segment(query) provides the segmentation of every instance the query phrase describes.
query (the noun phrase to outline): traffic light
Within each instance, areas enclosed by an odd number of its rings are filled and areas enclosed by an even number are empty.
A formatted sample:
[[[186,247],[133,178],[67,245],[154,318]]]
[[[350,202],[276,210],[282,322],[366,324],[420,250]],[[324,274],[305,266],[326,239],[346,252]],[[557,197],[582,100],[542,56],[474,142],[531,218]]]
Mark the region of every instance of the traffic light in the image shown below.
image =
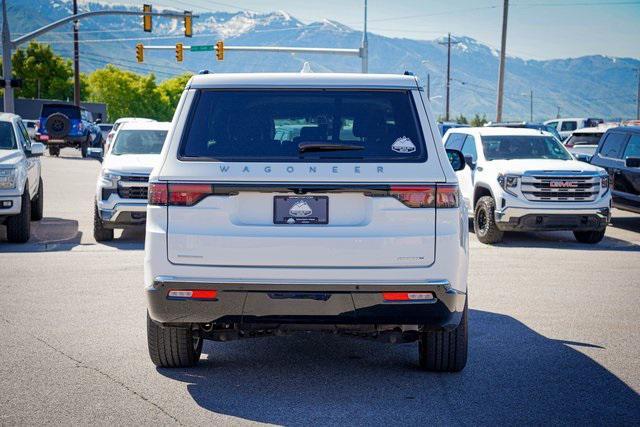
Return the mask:
[[[182,62],[183,60],[183,45],[182,43],[178,43],[177,42],[175,51],[176,61],[178,62]]]
[[[138,63],[142,63],[144,59],[144,49],[143,44],[139,43],[137,44],[136,45],[136,58]]]
[[[145,32],[151,32],[152,30],[152,16],[150,15],[145,15],[147,14],[143,15],[143,28]],[[152,5],[150,4],[144,4],[143,7],[143,12],[146,13],[151,13],[152,11]]]
[[[222,40],[218,40],[216,44],[216,59],[222,61],[224,58],[224,43]]]
[[[192,13],[189,11],[184,11],[184,33],[185,37],[192,37]]]

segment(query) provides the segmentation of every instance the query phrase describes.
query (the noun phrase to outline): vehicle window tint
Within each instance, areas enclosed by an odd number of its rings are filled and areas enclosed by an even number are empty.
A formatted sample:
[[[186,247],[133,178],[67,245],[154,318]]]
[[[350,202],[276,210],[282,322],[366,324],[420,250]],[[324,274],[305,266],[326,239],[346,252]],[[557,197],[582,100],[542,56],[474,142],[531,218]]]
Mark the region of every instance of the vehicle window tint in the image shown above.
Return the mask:
[[[447,140],[445,144],[445,147],[449,149],[461,150],[463,144],[466,137],[466,134],[460,133],[450,133]]]
[[[477,153],[474,136],[470,135],[467,135],[462,148],[462,152],[465,157],[470,155],[473,160],[473,161],[477,161]]]
[[[602,133],[582,133],[580,134],[572,134],[566,142],[565,144],[568,146],[589,145],[597,145],[602,136]]]
[[[80,114],[80,109],[72,105],[43,105],[42,110],[41,116],[46,118],[55,113],[61,113],[65,115],[71,119],[80,119],[81,115]]]
[[[577,122],[573,121],[563,121],[561,127],[560,131],[572,131],[577,129]]]
[[[550,159],[569,160],[573,158],[560,142],[556,138],[548,136],[524,136],[502,135],[492,135],[490,136],[482,136],[482,144],[485,158],[489,161],[493,160],[512,159]]]
[[[625,133],[611,132],[606,135],[601,147],[600,151],[600,155],[605,157],[614,158],[620,158],[622,153],[623,147],[627,137]]]
[[[631,157],[640,158],[640,135],[635,134],[630,137],[624,152],[624,159]]]
[[[128,154],[158,154],[161,152],[167,132],[163,130],[130,130],[124,129],[117,133],[116,139],[111,150],[111,154],[117,155]]]
[[[0,149],[5,149],[9,150],[17,148],[15,136],[11,122],[0,122]]]
[[[428,155],[410,91],[394,90],[201,90],[190,112],[190,123],[184,136],[179,152],[182,159],[204,159],[218,161],[253,161],[257,162],[280,161],[296,162],[313,161],[352,162],[423,162]]]
[[[557,126],[558,122],[556,121],[552,122],[550,122],[546,125],[550,127],[551,127],[555,129],[557,129]]]
[[[31,140],[30,138],[27,130],[22,122],[18,122],[18,130],[21,137],[23,146],[25,149],[30,150],[31,146]]]

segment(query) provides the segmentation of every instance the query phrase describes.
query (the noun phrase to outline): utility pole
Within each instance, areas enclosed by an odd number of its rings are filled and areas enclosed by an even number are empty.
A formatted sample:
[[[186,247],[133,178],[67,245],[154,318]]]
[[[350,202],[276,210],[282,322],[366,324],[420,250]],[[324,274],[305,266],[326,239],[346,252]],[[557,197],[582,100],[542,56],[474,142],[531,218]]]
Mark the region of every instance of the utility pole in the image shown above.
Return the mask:
[[[557,109],[557,113],[556,118],[560,118],[560,114],[561,108],[558,104]]]
[[[447,60],[446,83],[446,89],[445,110],[445,121],[449,121],[450,113],[450,88],[451,78],[450,74],[451,58],[451,33],[448,33],[448,38],[446,43],[442,42],[438,43],[442,45],[447,44]],[[460,42],[454,42],[455,45]]]
[[[80,87],[79,46],[79,36],[78,32],[79,28],[79,21],[76,19],[73,23],[74,56],[74,103],[76,106],[80,106]],[[76,15],[78,14],[77,0],[73,0],[73,14]]]
[[[530,121],[533,122],[533,91],[534,90],[530,89]]]
[[[10,33],[6,9],[6,0],[2,0],[2,14],[3,18],[2,33],[2,53],[3,59],[2,63],[3,67],[3,77],[5,81],[4,90],[4,111],[10,113],[14,113],[14,95],[13,88],[11,84],[12,75],[11,44]]]
[[[504,78],[506,43],[508,14],[509,0],[504,0],[503,11],[501,45],[499,69],[498,87],[497,96],[497,103],[496,122],[502,122],[503,102]]]
[[[361,49],[362,73],[368,73],[368,45],[367,22],[367,18],[368,0],[364,0],[364,22],[363,35]]]
[[[431,74],[427,73],[427,99],[431,100],[430,99],[430,75]]]

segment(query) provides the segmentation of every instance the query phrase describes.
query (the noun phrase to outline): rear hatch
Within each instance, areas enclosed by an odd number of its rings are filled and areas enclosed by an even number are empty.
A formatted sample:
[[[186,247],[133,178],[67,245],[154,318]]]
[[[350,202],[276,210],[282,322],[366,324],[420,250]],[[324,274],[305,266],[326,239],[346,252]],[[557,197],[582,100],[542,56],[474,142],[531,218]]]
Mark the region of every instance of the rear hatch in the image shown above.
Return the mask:
[[[436,182],[444,182],[444,176],[435,153],[427,153],[427,147],[433,147],[431,129],[419,126],[427,119],[418,94],[410,90],[202,90],[196,93],[178,152],[179,160],[162,175],[175,176],[163,191],[168,191],[168,258],[172,263],[208,266],[265,267],[425,267],[433,263],[435,254],[436,214]]]

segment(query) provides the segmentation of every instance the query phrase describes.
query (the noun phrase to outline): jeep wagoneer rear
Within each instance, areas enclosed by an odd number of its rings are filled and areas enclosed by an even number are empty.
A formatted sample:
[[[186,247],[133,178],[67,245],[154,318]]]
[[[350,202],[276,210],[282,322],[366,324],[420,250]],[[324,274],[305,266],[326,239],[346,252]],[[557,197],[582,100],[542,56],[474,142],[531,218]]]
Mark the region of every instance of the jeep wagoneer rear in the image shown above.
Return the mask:
[[[168,367],[187,366],[197,363],[204,339],[224,340],[310,330],[355,334],[395,342],[419,341],[420,366],[431,371],[456,371],[465,367],[467,350],[467,285],[468,237],[467,215],[460,201],[457,181],[450,159],[463,168],[460,152],[446,153],[425,96],[414,76],[339,74],[211,74],[192,77],[180,100],[159,163],[150,176],[145,252],[145,281],[148,304],[148,334],[150,355],[155,365]]]

